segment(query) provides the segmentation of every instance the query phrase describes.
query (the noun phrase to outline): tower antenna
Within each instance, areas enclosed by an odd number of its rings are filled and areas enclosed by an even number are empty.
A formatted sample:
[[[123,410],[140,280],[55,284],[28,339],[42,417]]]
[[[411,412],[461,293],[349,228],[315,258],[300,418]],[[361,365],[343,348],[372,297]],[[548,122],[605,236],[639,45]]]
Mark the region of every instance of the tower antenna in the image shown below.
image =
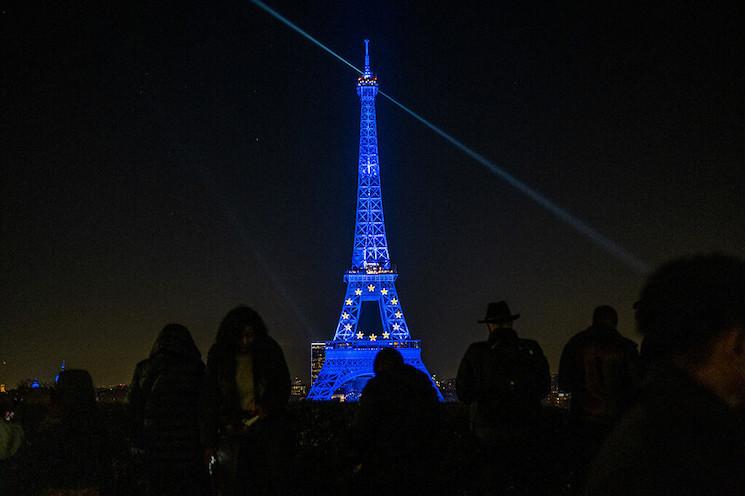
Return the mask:
[[[365,77],[369,77],[372,75],[370,67],[369,50],[369,39],[364,39],[365,49],[364,71],[363,76]]]

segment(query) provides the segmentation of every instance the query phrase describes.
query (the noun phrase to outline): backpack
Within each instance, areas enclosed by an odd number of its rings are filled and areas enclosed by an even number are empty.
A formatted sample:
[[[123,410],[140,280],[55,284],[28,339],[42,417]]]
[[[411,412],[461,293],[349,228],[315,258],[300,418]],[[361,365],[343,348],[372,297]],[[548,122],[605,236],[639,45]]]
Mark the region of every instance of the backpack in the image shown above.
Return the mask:
[[[532,341],[520,339],[500,340],[490,345],[485,373],[484,392],[495,402],[503,405],[502,409],[510,411],[520,411],[537,407],[548,391],[549,381],[548,365],[540,347]]]
[[[623,343],[616,341],[605,340],[596,342],[586,343],[582,348],[581,358],[585,376],[584,386],[579,399],[581,407],[585,414],[601,417],[617,417],[628,403],[637,383],[636,372]]]

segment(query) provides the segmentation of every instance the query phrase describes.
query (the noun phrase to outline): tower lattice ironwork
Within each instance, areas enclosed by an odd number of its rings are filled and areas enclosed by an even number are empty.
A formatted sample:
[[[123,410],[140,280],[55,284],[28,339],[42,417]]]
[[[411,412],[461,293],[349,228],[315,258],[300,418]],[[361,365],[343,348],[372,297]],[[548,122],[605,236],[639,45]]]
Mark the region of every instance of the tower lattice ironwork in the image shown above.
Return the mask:
[[[333,340],[325,342],[326,347],[324,364],[318,376],[313,383],[307,398],[313,400],[328,400],[345,385],[362,382],[373,375],[373,360],[378,351],[384,347],[394,347],[402,353],[405,362],[430,375],[421,359],[421,342],[411,338],[395,285],[398,274],[391,264],[386,234],[383,209],[377,134],[375,100],[378,90],[377,78],[370,69],[369,41],[365,39],[365,61],[363,74],[357,79],[357,91],[361,104],[359,157],[358,164],[358,185],[355,232],[351,268],[345,272],[344,278],[347,288]],[[379,310],[382,329],[366,333],[358,327],[364,302],[376,302]]]

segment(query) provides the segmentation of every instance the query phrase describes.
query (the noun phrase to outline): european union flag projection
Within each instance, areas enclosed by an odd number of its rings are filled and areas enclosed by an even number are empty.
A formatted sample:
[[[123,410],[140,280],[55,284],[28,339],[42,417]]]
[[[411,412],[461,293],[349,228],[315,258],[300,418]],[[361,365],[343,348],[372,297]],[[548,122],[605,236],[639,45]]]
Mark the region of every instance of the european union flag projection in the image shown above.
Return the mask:
[[[360,98],[361,106],[356,219],[351,268],[345,272],[344,278],[347,288],[333,340],[325,343],[326,348],[324,364],[307,397],[312,400],[330,400],[334,394],[341,394],[348,400],[356,399],[362,386],[373,374],[373,360],[378,351],[384,347],[398,348],[406,362],[430,376],[421,359],[421,342],[411,338],[395,283],[398,274],[391,264],[385,228],[378,149],[375,98],[378,93],[378,79],[370,70],[369,41],[365,39],[365,60],[364,71],[357,81],[357,93]],[[378,315],[364,315],[368,312],[378,312]]]

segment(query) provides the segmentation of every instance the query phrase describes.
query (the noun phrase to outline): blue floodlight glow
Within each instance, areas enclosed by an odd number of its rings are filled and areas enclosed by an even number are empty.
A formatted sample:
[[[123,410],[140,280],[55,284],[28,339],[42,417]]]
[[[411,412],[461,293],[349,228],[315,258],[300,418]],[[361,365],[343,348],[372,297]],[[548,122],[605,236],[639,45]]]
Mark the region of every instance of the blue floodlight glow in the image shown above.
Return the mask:
[[[551,214],[581,234],[608,253],[621,261],[634,271],[642,274],[649,272],[649,265],[617,243],[605,236],[597,230],[510,173],[419,114],[383,91],[378,92],[382,96],[474,160],[493,174],[505,181],[511,186],[546,210]],[[255,5],[355,71],[359,74],[365,74],[360,69],[260,0],[249,0]]]
[[[358,180],[355,229],[351,265],[344,277],[347,288],[333,340],[326,342],[324,363],[307,396],[311,400],[332,400],[337,394],[346,401],[357,401],[364,384],[373,374],[373,363],[376,355],[383,347],[396,347],[401,353],[405,362],[430,376],[421,358],[420,342],[411,338],[395,285],[398,274],[391,264],[385,229],[378,148],[375,98],[379,91],[377,78],[370,69],[369,41],[365,39],[365,72],[358,78],[356,88],[360,101],[360,134],[357,172]],[[359,322],[369,325],[369,319],[361,320],[363,309],[367,312],[378,310],[380,322],[379,331],[363,331]],[[432,383],[441,399],[440,390]]]
[[[63,359],[60,365],[60,371],[55,375],[55,379],[54,380],[55,384],[59,382],[60,373],[64,371],[66,367],[66,364],[64,359]]]

